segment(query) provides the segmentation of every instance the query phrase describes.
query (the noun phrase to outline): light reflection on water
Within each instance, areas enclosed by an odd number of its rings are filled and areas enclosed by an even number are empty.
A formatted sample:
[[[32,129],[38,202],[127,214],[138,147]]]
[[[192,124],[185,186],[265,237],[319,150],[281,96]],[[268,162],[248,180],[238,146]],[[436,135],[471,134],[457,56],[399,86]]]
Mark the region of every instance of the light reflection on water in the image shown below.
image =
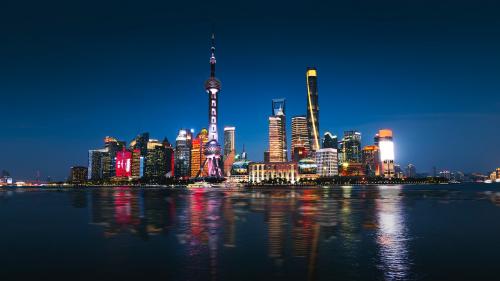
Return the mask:
[[[267,280],[416,280],[415,276],[425,276],[428,272],[417,272],[420,265],[415,257],[416,234],[409,227],[410,214],[417,218],[427,215],[424,208],[415,216],[414,208],[418,202],[446,207],[452,202],[460,202],[472,199],[496,203],[492,198],[494,193],[471,193],[466,196],[458,191],[422,190],[403,186],[357,187],[343,186],[317,189],[277,190],[257,189],[253,190],[237,189],[231,190],[141,189],[125,187],[82,190],[64,190],[64,194],[68,194],[73,209],[84,210],[88,214],[84,224],[91,231],[97,231],[105,243],[111,245],[116,241],[122,246],[133,245],[139,248],[149,245],[147,254],[132,254],[126,258],[141,265],[141,260],[149,259],[144,265],[152,274],[165,275],[171,280]],[[7,207],[9,198],[29,200],[24,194],[1,193],[0,207]],[[36,190],[32,192],[38,201],[54,197],[50,192]],[[113,259],[114,248],[110,247],[100,253],[108,259]],[[33,220],[39,220],[44,213],[34,214]],[[101,266],[95,259],[90,259],[83,262],[95,262],[94,266]],[[60,204],[61,214],[65,212],[65,204]],[[40,228],[32,231],[48,231]],[[92,239],[83,235],[82,239]]]

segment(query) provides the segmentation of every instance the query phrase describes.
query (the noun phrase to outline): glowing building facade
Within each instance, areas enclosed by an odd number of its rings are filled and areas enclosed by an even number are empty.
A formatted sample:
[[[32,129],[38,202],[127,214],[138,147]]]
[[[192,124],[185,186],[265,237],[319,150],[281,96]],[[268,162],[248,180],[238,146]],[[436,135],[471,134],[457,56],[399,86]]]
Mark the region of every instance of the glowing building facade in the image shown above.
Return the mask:
[[[191,153],[191,161],[190,166],[191,164],[190,170],[191,168],[190,177],[204,177],[208,175],[208,166],[204,165],[206,160],[205,151],[205,147],[208,142],[208,132],[206,129],[202,129],[200,133],[192,140]]]
[[[375,176],[379,176],[380,174],[380,163],[379,159],[380,159],[378,146],[374,145],[368,145],[363,148],[362,153],[363,164],[365,168],[365,172],[366,176],[374,177]]]
[[[309,136],[308,131],[307,120],[306,116],[300,115],[302,116],[296,116],[292,117],[291,122],[292,129],[291,146],[292,160],[297,161],[305,157],[305,155],[295,155],[300,151],[301,154],[310,150]],[[296,151],[296,147],[300,147],[300,149]]]
[[[320,147],[319,124],[319,112],[318,95],[318,91],[317,72],[316,68],[308,67],[306,73],[307,100],[307,121],[308,135],[310,147],[310,151],[317,151]]]
[[[231,168],[235,160],[236,153],[235,148],[235,127],[224,127],[224,172],[225,176],[230,176],[231,174]]]
[[[354,131],[345,131],[344,136],[340,144],[339,164],[342,165],[345,163],[361,163],[361,137],[361,133]]]
[[[180,129],[178,135],[176,139],[174,169],[175,177],[182,178],[186,178],[190,176],[191,145],[192,139],[192,135],[190,131],[184,129]]]
[[[272,116],[279,117],[281,120],[281,144],[283,151],[283,162],[286,162],[288,159],[288,150],[286,132],[286,101],[283,97],[279,99],[273,99],[272,102]]]
[[[338,175],[338,154],[337,149],[333,148],[323,148],[315,152],[315,159],[317,167],[317,174],[321,177],[332,177]]]
[[[375,137],[375,143],[379,148],[380,154],[381,172],[381,176],[388,178],[394,178],[396,174],[395,171],[395,162],[394,164],[395,159],[393,138],[393,134],[392,130],[386,129],[381,129]]]
[[[283,120],[280,115],[279,111],[277,116],[270,116],[269,119],[269,162],[286,162],[286,158],[283,140],[283,126],[282,122]]]

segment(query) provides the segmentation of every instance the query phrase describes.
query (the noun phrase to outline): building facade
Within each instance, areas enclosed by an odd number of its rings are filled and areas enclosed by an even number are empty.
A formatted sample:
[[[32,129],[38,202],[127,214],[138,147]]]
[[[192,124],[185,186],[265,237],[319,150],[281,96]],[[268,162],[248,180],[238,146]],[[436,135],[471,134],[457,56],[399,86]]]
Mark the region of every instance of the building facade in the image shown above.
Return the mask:
[[[187,178],[190,176],[191,168],[190,170],[191,151],[192,135],[190,131],[185,129],[180,129],[178,135],[176,139],[175,154],[175,168],[174,166],[175,177],[180,178]]]
[[[283,97],[279,99],[273,99],[272,102],[272,116],[279,117],[281,120],[281,144],[283,151],[283,157],[285,162],[288,161],[288,147],[287,143],[286,124],[286,101]]]
[[[375,141],[378,145],[380,152],[381,171],[381,175],[386,178],[393,178],[396,176],[395,167],[395,159],[393,138],[393,134],[392,130],[386,129],[381,129],[375,137]]]
[[[225,127],[224,130],[224,175],[226,176],[230,176],[231,174],[231,168],[233,164],[235,161],[236,154],[235,145],[235,127]]]
[[[340,144],[339,151],[340,149],[339,158],[339,164],[342,165],[345,163],[362,163],[361,148],[361,133],[354,131],[345,131],[344,136]]]
[[[310,147],[308,129],[306,116],[300,115],[302,116],[296,116],[292,117],[291,121],[292,131],[291,150],[292,154],[292,159],[298,159],[295,155],[295,148],[298,147],[304,148],[306,151],[310,151]]]
[[[283,128],[282,119],[279,112],[277,116],[270,116],[269,119],[269,162],[286,162],[286,158],[283,139],[283,133],[284,135]]]
[[[310,147],[310,151],[316,151],[320,149],[319,120],[319,112],[318,93],[318,89],[317,72],[316,68],[312,67],[308,67],[306,73],[307,100],[307,119],[308,135]]]
[[[323,148],[319,150],[315,153],[316,158],[315,159],[317,167],[317,172],[320,177],[332,177],[338,175],[338,154],[337,149],[333,148]]]
[[[190,176],[194,178],[195,177],[206,177],[208,174],[208,166],[206,163],[205,147],[208,142],[208,132],[206,129],[202,129],[198,135],[192,141],[191,149]]]
[[[254,184],[269,183],[280,180],[283,184],[286,182],[292,184],[296,183],[299,179],[298,172],[298,163],[292,162],[268,163],[260,163],[256,162],[254,163],[250,163],[248,167],[249,173],[249,182]]]
[[[379,149],[377,146],[373,145],[368,145],[370,146],[365,146],[362,151],[362,158],[363,164],[365,168],[365,175],[371,177],[380,176],[380,162]]]
[[[88,169],[87,167],[79,166],[73,166],[75,167],[71,167],[70,171],[69,182],[73,184],[82,184],[86,182],[88,178]]]
[[[329,148],[338,149],[338,140],[337,136],[332,134],[329,132],[325,132],[323,136],[323,140],[322,145],[323,148]]]

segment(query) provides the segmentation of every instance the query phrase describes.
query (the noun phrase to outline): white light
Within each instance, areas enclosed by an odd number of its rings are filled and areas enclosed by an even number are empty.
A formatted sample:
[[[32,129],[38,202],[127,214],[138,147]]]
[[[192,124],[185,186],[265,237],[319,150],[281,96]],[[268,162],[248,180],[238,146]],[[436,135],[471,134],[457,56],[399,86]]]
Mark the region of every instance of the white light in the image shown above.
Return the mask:
[[[394,144],[392,140],[381,140],[379,143],[380,153],[380,157],[382,161],[387,160],[395,160],[394,153]]]

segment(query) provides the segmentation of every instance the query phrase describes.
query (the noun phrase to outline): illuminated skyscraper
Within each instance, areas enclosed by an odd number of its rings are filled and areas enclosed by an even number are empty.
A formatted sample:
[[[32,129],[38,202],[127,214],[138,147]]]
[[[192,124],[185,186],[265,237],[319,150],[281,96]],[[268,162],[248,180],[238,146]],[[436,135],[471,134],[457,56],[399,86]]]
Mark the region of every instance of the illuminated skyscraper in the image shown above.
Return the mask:
[[[208,166],[204,165],[206,160],[205,151],[205,147],[208,141],[208,132],[204,127],[197,136],[197,137],[192,140],[191,155],[191,168],[190,177],[204,177],[208,175]],[[203,167],[203,170],[200,169]]]
[[[329,132],[325,132],[323,138],[322,148],[331,148],[338,149],[338,139],[336,135],[333,135]]]
[[[122,150],[126,145],[125,141],[120,141],[115,138],[107,136],[104,140],[105,148],[107,150],[108,154],[103,157],[103,178],[107,179],[115,176],[116,172],[115,170],[116,164],[116,153]]]
[[[395,169],[394,162],[395,158],[394,151],[393,134],[392,130],[388,129],[381,129],[375,137],[375,141],[378,145],[380,152],[381,170],[381,174],[386,178],[391,178],[395,177]]]
[[[380,159],[378,146],[374,145],[368,145],[370,146],[365,146],[362,151],[362,160],[365,168],[365,172],[366,176],[370,176],[371,177],[380,175],[380,163],[379,159]]]
[[[150,139],[147,145],[147,154],[144,158],[144,179],[149,183],[162,183],[167,175],[171,172],[172,166],[173,149],[166,138],[162,142],[154,139]]]
[[[295,153],[296,147],[300,147],[305,148],[306,152],[310,150],[309,136],[308,131],[307,120],[306,116],[296,116],[292,117],[291,121],[292,131],[292,142],[291,146],[292,150],[292,159],[296,159]]]
[[[175,177],[185,178],[190,176],[191,144],[192,135],[190,131],[184,129],[180,129],[178,135],[176,139],[175,156],[175,166],[174,170],[175,174]]]
[[[283,97],[279,99],[273,99],[272,102],[272,116],[276,116],[280,118],[281,119],[282,133],[281,139],[283,149],[284,161],[287,161],[288,157],[288,150],[286,132],[286,101]]]
[[[235,127],[225,127],[224,130],[224,172],[225,176],[230,176],[231,168],[233,164],[235,161],[236,152],[235,151]]]
[[[343,139],[340,143],[339,164],[341,165],[345,163],[362,163],[361,148],[361,133],[356,131],[345,131]]]
[[[207,158],[208,172],[208,176],[213,177],[222,177],[221,164],[221,149],[218,140],[217,122],[218,118],[218,92],[220,91],[221,85],[220,81],[215,76],[215,68],[216,64],[215,51],[215,36],[213,33],[212,36],[211,57],[210,59],[211,73],[210,78],[206,81],[205,86],[208,96],[209,112],[208,116],[209,118],[208,141],[206,145],[205,152]]]
[[[320,149],[319,122],[319,110],[318,97],[317,76],[317,72],[316,68],[312,67],[308,67],[306,73],[307,100],[307,122],[309,141],[311,147],[311,151],[315,151]]]
[[[282,112],[278,111],[276,116],[270,116],[269,119],[269,162],[286,162],[286,158],[283,139],[283,123],[282,125],[283,118],[281,118],[281,113]]]

